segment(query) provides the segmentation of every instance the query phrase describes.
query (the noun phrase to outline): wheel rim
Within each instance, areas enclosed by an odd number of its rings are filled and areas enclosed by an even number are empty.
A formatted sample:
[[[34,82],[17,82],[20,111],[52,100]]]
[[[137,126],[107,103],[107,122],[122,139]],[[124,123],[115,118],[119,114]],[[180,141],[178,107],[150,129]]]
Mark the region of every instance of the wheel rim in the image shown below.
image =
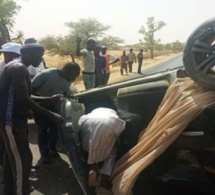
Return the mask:
[[[202,32],[200,32],[195,41],[192,47],[191,52],[192,57],[193,61],[193,65],[195,70],[197,74],[200,74],[208,78],[212,78],[215,79],[215,30],[214,28],[210,28],[206,30],[205,30]],[[214,66],[214,70],[212,69]]]

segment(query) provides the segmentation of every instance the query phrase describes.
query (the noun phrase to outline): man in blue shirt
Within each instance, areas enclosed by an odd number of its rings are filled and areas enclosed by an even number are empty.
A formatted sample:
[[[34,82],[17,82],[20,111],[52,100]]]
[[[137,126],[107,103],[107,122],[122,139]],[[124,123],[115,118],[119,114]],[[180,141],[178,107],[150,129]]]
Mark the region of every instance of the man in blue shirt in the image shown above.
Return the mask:
[[[96,87],[100,86],[105,85],[105,81],[106,65],[106,61],[104,56],[102,55],[100,55],[101,48],[100,46],[96,46],[95,51],[94,49],[95,61],[95,87]]]

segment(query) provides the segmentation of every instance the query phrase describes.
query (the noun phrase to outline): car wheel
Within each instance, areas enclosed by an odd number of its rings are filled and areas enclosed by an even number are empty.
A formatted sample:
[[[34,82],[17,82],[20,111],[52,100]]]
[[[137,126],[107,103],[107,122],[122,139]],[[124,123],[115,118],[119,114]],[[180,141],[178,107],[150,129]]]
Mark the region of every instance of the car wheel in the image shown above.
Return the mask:
[[[193,31],[193,32],[189,37],[185,46],[183,56],[183,61],[187,74],[197,83],[202,86],[206,87],[210,89],[215,89],[215,17],[208,20],[203,23]]]

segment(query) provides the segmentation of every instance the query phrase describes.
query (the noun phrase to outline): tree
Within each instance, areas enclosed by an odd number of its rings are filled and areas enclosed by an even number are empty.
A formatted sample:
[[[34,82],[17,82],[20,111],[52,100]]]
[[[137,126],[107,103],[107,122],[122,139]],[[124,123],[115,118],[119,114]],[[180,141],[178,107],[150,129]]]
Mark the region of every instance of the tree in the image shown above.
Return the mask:
[[[97,40],[101,39],[100,43],[105,44],[108,48],[109,46],[114,47],[118,44],[123,42],[123,40],[119,38],[115,37],[109,36],[104,37],[105,33],[110,27],[111,26],[105,25],[104,25],[98,21],[99,20],[88,18],[90,19],[81,19],[77,22],[70,22],[65,24],[70,30],[68,35],[64,37],[60,36],[52,36],[50,35],[45,37],[40,40],[40,43],[47,49],[50,54],[54,55],[59,54],[57,55],[65,56],[69,55],[72,59],[74,62],[76,46],[76,41],[77,37],[81,38],[82,39],[82,43],[81,47],[85,47],[86,42],[89,38],[93,38]]]
[[[179,52],[183,51],[184,45],[184,44],[180,42],[178,40],[172,43],[172,51],[175,52]]]
[[[154,57],[154,46],[160,42],[160,40],[156,40],[154,36],[155,32],[161,30],[166,24],[165,22],[161,21],[155,21],[154,17],[149,17],[146,24],[147,26],[147,31],[143,25],[139,31],[139,33],[143,34],[144,37],[142,41],[141,39],[140,42],[149,50],[150,50],[152,60]]]
[[[108,49],[112,49],[115,50],[120,48],[119,44],[125,43],[124,42],[124,40],[118,37],[108,36],[107,36],[103,38],[99,41],[98,41],[100,45],[105,45]]]
[[[109,25],[104,25],[101,23],[96,19],[88,18],[90,19],[81,19],[77,22],[69,22],[65,24],[66,26],[70,28],[70,35],[73,36],[78,37],[82,39],[83,43],[87,43],[86,42],[89,38],[93,38],[98,39],[98,38],[103,36],[105,31],[106,31],[111,28],[110,27]]]
[[[18,13],[21,8],[16,2],[17,1],[9,0],[0,0],[0,46],[5,43],[11,40],[11,38],[10,33],[14,24],[14,16]],[[19,35],[21,35],[20,33]]]
[[[64,37],[60,36],[55,37],[55,36],[48,35],[40,40],[39,42],[47,49],[48,53],[52,55],[69,56],[71,57],[73,62],[75,61],[74,57],[75,53],[75,47],[74,47],[76,43],[76,38],[75,36],[71,36],[69,35]]]

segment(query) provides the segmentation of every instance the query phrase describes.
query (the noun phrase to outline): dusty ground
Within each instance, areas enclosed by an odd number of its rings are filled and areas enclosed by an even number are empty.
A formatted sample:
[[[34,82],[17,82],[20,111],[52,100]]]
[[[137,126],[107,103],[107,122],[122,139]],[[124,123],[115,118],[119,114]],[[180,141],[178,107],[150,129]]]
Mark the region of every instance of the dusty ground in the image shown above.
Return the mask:
[[[138,65],[139,64],[135,63],[133,65],[133,73],[129,73],[127,76],[126,74],[122,75],[120,73],[120,68],[119,64],[116,66],[112,66],[111,69],[110,79],[109,80],[109,84],[112,84],[117,82],[122,81],[129,77],[134,75],[138,73],[137,72]],[[158,56],[153,59],[145,59],[143,63],[142,70],[143,71],[149,67],[153,66],[170,59],[179,55],[179,53],[172,53],[170,54],[169,54]],[[79,78],[76,82],[75,84],[79,91],[83,91],[85,90],[82,80],[81,82],[81,78]]]

